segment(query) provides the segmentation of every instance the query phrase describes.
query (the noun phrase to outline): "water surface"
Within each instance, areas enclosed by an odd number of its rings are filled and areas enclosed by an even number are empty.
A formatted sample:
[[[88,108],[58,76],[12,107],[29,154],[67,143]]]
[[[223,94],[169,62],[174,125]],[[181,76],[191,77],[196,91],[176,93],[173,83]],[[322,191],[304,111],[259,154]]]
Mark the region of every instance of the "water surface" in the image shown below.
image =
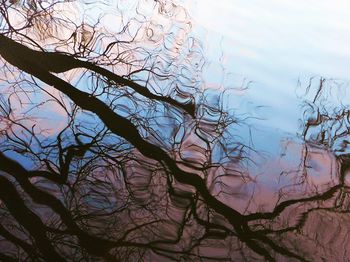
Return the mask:
[[[346,1],[227,1],[126,1],[122,0],[80,1],[43,1],[38,2],[28,1],[3,1],[0,10],[0,260],[13,261],[347,261],[349,246],[350,96],[349,92],[350,30],[350,4]]]

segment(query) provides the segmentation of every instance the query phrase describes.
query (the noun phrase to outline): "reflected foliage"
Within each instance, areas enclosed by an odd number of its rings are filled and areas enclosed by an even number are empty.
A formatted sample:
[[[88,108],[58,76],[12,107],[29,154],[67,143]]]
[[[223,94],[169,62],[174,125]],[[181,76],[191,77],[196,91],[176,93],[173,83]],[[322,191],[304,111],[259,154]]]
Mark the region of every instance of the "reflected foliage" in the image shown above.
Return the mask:
[[[253,161],[251,154],[255,150],[242,142],[236,127],[246,125],[245,120],[223,107],[223,99],[230,91],[205,90],[202,86],[201,73],[205,61],[200,42],[191,35],[191,22],[184,8],[167,1],[132,1],[127,5],[122,1],[103,1],[96,3],[85,1],[2,1],[1,6],[0,31],[1,78],[0,123],[0,259],[6,261],[273,261],[314,261],[317,257],[328,261],[336,255],[341,260],[346,257],[349,189],[345,180],[350,161],[344,146],[339,148],[333,145],[345,145],[348,132],[349,115],[347,104],[337,108],[325,107],[329,95],[324,91],[327,81],[321,78],[319,86],[307,88],[307,93],[317,90],[311,101],[305,100],[302,140],[298,154],[296,167],[280,174],[290,180],[284,187],[276,189],[277,200],[271,199],[273,208],[250,208],[251,202],[256,201],[253,189],[256,181],[247,168]],[[325,182],[314,176],[312,164],[315,156],[326,155],[333,167]],[[329,234],[321,228],[331,227],[335,234]],[[113,29],[107,25],[112,21],[117,24]],[[88,12],[96,7],[100,12]],[[110,12],[110,6],[118,7]]]

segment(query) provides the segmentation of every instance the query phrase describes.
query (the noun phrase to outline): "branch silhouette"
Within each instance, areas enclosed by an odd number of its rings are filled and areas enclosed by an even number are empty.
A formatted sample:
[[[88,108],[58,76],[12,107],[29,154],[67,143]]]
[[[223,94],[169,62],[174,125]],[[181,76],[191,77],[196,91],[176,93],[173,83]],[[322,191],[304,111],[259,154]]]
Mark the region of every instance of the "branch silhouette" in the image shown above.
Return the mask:
[[[184,22],[167,35],[161,29],[157,38],[154,21],[143,20],[139,17],[124,25],[118,37],[125,33],[133,36],[127,40],[113,38],[99,27],[99,21],[92,25],[85,21],[78,25],[54,12],[58,0],[49,5],[27,2],[4,4],[1,8],[3,27],[0,34],[0,54],[3,67],[0,76],[0,247],[0,260],[9,261],[257,261],[314,261],[316,256],[306,245],[311,245],[327,259],[331,257],[331,252],[310,227],[314,224],[322,225],[322,211],[332,215],[335,221],[348,213],[347,205],[349,188],[346,179],[350,164],[345,140],[348,136],[348,110],[344,107],[333,111],[321,106],[326,97],[327,80],[321,78],[313,97],[304,103],[305,108],[301,138],[302,154],[294,154],[299,166],[291,171],[283,170],[284,174],[292,176],[291,183],[277,192],[278,200],[271,199],[272,208],[250,208],[250,202],[257,201],[250,187],[258,183],[244,164],[254,162],[253,148],[241,142],[235,126],[245,125],[246,121],[223,109],[222,99],[229,90],[219,91],[203,90],[198,84],[191,68],[201,68],[193,51],[186,60],[178,50],[186,41],[176,39],[176,32],[190,28],[186,13],[181,7],[160,1],[153,3],[158,15],[173,19],[176,13]],[[316,149],[334,156],[336,174],[329,174],[331,183],[320,186],[311,183],[313,155]],[[112,48],[125,41],[133,48],[117,53],[129,52],[122,64],[126,69],[128,77],[118,74]],[[141,63],[148,48],[137,46],[142,31],[152,46],[164,46],[165,53],[154,52],[146,58],[157,60],[151,66]],[[28,12],[25,22],[16,28],[8,17],[10,9],[21,13]],[[153,94],[152,80],[155,86],[170,82],[168,92],[177,96]],[[32,24],[36,21],[46,21],[55,25],[55,29],[47,32]],[[59,34],[68,24],[75,30],[70,38],[64,38]],[[83,69],[73,73],[75,81],[66,76],[71,69]],[[143,85],[132,79],[133,74],[148,83]],[[133,22],[140,21],[141,26],[133,31]],[[175,56],[179,56],[180,64],[173,68]],[[92,30],[79,37],[79,30]],[[338,151],[336,141],[343,141]],[[246,208],[240,208],[240,203],[245,201]],[[197,42],[193,39],[189,41],[194,47]]]

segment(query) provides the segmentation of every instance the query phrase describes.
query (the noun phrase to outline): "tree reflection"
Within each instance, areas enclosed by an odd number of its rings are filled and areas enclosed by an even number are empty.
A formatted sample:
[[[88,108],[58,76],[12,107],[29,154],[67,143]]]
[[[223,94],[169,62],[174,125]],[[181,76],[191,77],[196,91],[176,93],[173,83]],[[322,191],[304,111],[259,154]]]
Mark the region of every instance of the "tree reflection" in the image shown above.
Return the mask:
[[[322,188],[309,184],[310,160],[315,149],[325,143],[308,136],[310,127],[318,127],[316,138],[322,137],[326,124],[325,120],[336,119],[345,124],[349,113],[339,112],[319,112],[315,121],[308,120],[305,125],[303,151],[298,169],[288,175],[297,178],[289,191],[283,191],[273,210],[239,211],[235,204],[246,185],[253,183],[254,179],[244,167],[244,163],[250,160],[246,153],[249,147],[241,142],[235,132],[235,126],[244,125],[244,121],[224,110],[221,98],[227,91],[213,93],[201,90],[200,73],[204,61],[198,41],[189,36],[190,27],[185,11],[176,5],[157,1],[151,5],[156,14],[170,20],[171,34],[164,33],[164,24],[132,18],[117,33],[110,33],[101,26],[102,15],[93,23],[83,21],[79,24],[62,15],[65,4],[73,4],[57,1],[2,2],[1,14],[0,54],[2,58],[1,132],[0,175],[1,222],[0,227],[2,261],[103,261],[224,260],[289,260],[312,261],[315,255],[327,259],[333,255],[323,240],[325,232],[314,228],[327,224],[322,217],[339,221],[346,219],[347,197],[346,173],[350,162],[345,154],[336,156],[337,177]],[[321,79],[320,91],[308,105],[313,108],[318,102],[324,83]],[[294,186],[305,186],[299,197],[295,197]],[[61,120],[53,126],[46,123],[50,117]],[[336,140],[344,133],[326,136]],[[18,17],[16,21],[9,19],[15,12]],[[84,3],[72,2],[85,8]],[[138,3],[137,8],[148,3]]]

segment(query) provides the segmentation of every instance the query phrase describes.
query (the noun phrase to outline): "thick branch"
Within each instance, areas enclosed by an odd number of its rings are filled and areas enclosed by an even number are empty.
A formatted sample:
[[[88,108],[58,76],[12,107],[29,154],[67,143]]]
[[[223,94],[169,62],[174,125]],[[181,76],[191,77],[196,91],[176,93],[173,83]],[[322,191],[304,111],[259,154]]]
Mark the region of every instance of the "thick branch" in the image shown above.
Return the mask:
[[[131,88],[136,92],[147,98],[167,103],[183,110],[193,117],[195,113],[195,105],[192,103],[181,103],[169,97],[159,96],[152,93],[145,87],[133,81],[124,78],[108,70],[87,61],[82,61],[71,56],[60,53],[36,51],[16,42],[9,38],[1,34],[0,35],[0,50],[1,56],[11,63],[19,58],[23,63],[27,63],[38,68],[41,68],[50,72],[60,73],[76,68],[85,68],[95,72],[103,76],[121,86],[127,86]]]

